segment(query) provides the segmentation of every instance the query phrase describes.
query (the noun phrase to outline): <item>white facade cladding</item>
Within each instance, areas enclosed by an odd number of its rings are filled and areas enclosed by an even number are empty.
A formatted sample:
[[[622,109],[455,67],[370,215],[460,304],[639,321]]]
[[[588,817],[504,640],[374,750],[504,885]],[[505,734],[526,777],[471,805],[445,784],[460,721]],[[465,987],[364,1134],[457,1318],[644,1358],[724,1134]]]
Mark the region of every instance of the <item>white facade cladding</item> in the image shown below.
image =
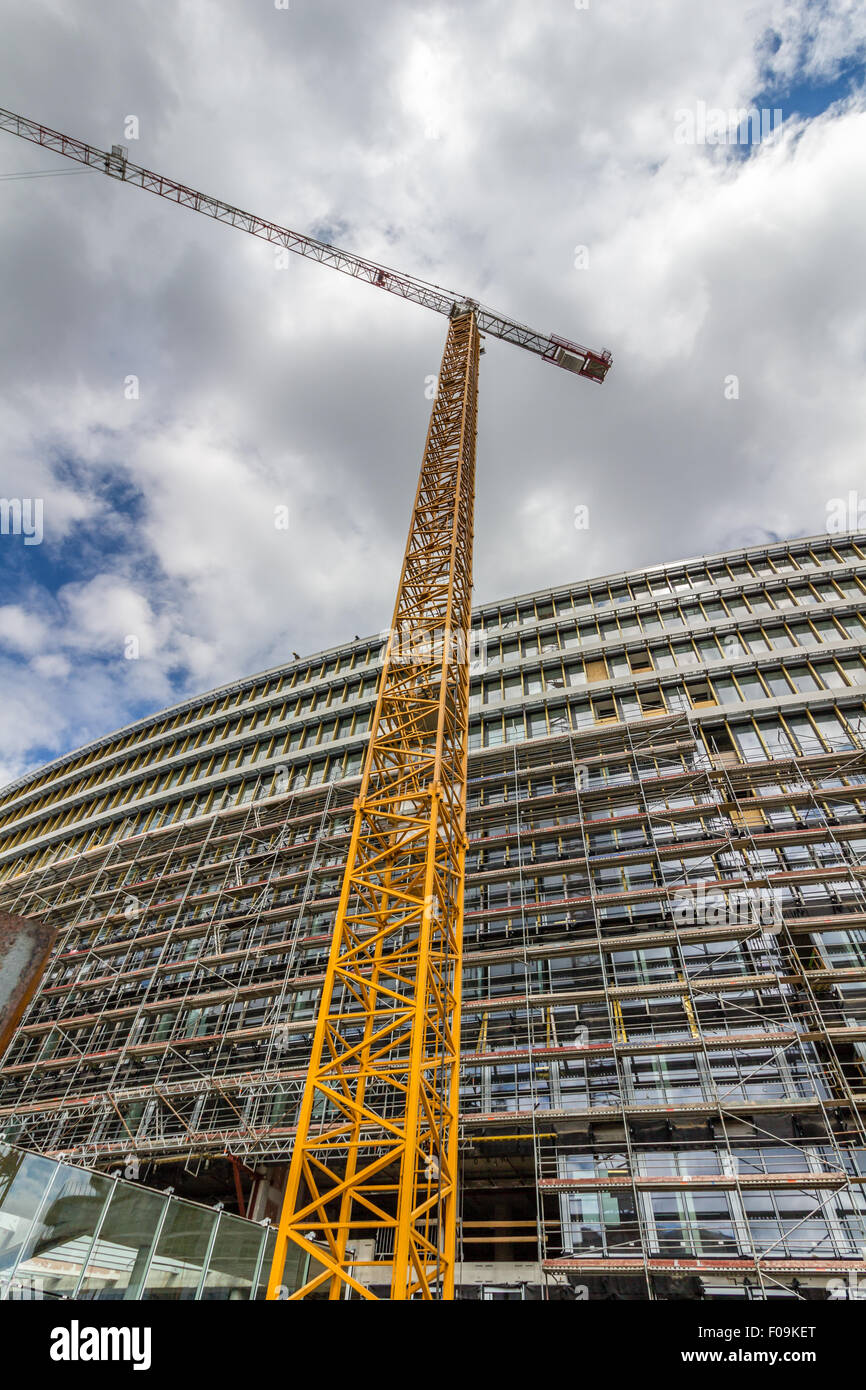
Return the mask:
[[[863,1273],[866,1069],[866,546],[859,536],[816,537],[614,576],[485,606],[474,617],[464,991],[462,1284],[466,1298],[513,1287],[529,1297],[604,1296],[796,1297],[799,1287],[838,1297]],[[380,639],[359,640],[191,700],[71,754],[0,792],[0,906],[53,919],[61,928],[58,952],[0,1067],[0,1128],[21,1147],[106,1168],[127,1154],[189,1196],[212,1195],[260,1216],[275,1209],[292,1134],[380,664]]]

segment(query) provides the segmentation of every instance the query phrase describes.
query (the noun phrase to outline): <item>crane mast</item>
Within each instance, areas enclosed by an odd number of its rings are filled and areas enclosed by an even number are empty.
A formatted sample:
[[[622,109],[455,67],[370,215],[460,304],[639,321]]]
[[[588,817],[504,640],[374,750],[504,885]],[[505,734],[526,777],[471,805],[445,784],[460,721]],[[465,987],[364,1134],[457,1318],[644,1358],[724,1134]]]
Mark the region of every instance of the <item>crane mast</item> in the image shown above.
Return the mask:
[[[277,1241],[269,1297],[277,1295],[289,1241],[312,1256],[311,1276],[290,1298],[299,1299],[326,1285],[331,1298],[343,1297],[347,1285],[367,1299],[371,1285],[385,1287],[390,1299],[453,1297],[456,1212],[457,1110],[469,679],[468,662],[479,336],[475,314],[469,309],[451,319],[429,427],[351,839]]]
[[[604,380],[612,358],[553,335],[543,335],[453,293],[254,216],[131,163],[120,145],[107,152],[0,108],[1,129],[449,316],[449,322],[359,793],[304,1089],[268,1287],[268,1298],[452,1299],[454,1295],[458,1186],[457,1139],[475,459],[480,335],[486,331],[596,383]],[[302,1273],[295,1288],[283,1283],[289,1254]]]

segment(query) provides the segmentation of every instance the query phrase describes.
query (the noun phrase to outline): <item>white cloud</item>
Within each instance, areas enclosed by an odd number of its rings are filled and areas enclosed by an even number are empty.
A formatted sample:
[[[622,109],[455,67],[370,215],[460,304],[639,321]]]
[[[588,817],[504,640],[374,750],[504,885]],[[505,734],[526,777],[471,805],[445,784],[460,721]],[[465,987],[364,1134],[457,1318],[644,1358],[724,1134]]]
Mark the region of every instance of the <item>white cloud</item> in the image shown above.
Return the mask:
[[[744,536],[821,530],[828,500],[861,482],[865,311],[858,293],[866,196],[863,93],[751,154],[675,143],[678,108],[748,106],[767,79],[830,78],[863,51],[864,7],[852,4],[614,0],[579,11],[564,0],[293,6],[289,11],[197,0],[154,23],[147,3],[0,3],[12,80],[6,104],[103,145],[122,140],[125,115],[141,120],[131,158],[298,229],[331,228],[334,239],[393,265],[468,292],[529,323],[615,352],[614,372],[598,390],[490,339],[482,367],[475,590],[479,602],[580,577],[720,548]],[[0,645],[23,660],[9,665],[0,716],[6,770],[122,723],[139,711],[388,623],[429,407],[423,387],[441,358],[445,321],[302,260],[279,272],[270,247],[90,172],[76,177],[5,183],[0,232],[4,304],[1,495],[44,497],[45,544],[6,551]],[[59,166],[61,160],[0,134],[0,172]],[[575,504],[590,506],[590,530],[574,531]],[[289,531],[274,527],[274,506],[289,506]],[[574,269],[575,245],[589,247],[589,269]],[[724,380],[739,377],[739,399],[725,400]],[[138,659],[123,656],[127,635],[139,637]],[[139,377],[139,400],[124,395],[129,374]]]
[[[71,662],[67,657],[59,653],[52,654],[48,653],[32,658],[31,669],[41,679],[61,681],[69,677],[72,670]]]
[[[46,628],[42,620],[19,604],[11,604],[0,607],[0,644],[15,652],[30,653],[38,650],[44,640]]]

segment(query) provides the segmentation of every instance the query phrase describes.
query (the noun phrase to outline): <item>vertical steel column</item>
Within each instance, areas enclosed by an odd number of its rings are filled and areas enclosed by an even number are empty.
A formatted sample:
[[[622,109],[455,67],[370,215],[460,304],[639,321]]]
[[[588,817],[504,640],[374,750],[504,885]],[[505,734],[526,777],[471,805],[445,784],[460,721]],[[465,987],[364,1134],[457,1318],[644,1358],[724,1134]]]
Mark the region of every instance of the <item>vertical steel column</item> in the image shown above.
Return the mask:
[[[453,1299],[457,1192],[457,1122],[468,727],[469,652],[479,334],[474,310],[468,308],[451,318],[425,449],[347,860],[267,1295],[277,1298],[290,1241],[314,1260],[312,1277],[289,1297],[356,1295],[368,1299]]]

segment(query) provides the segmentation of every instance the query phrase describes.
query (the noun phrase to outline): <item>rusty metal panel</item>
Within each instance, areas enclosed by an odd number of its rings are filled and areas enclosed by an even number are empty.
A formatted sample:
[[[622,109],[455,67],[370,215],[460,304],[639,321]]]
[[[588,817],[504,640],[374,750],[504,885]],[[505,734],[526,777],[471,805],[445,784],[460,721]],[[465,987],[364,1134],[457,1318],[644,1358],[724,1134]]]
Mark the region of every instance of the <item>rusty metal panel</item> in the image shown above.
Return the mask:
[[[35,991],[55,941],[56,929],[37,919],[18,916],[0,910],[0,1057],[5,1050],[26,1007]]]

